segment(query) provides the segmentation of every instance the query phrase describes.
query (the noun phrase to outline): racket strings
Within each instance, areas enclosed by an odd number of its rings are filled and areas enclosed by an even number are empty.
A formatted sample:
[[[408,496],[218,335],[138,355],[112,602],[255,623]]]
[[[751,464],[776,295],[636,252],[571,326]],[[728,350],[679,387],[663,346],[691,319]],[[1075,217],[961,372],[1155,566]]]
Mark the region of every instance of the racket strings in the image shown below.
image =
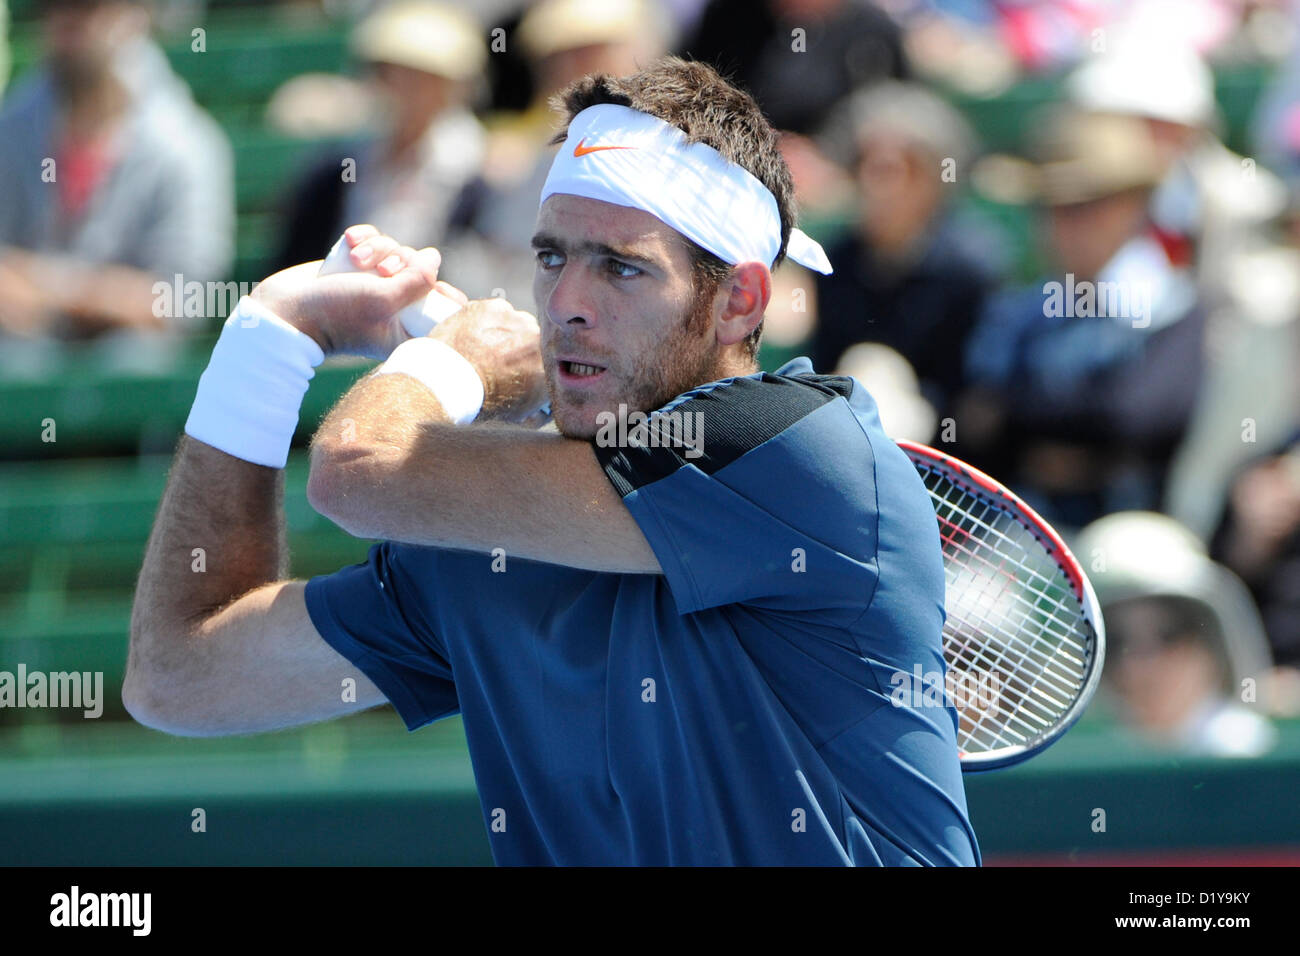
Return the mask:
[[[983,562],[987,570],[1007,573],[1006,565],[1009,560],[1016,571],[1024,576],[1008,575],[1026,586],[1036,597],[1047,600],[1049,606],[1065,615],[1064,619],[1053,613],[1051,623],[1059,625],[1061,639],[1069,640],[1074,632],[1072,622],[1078,615],[1077,607],[1063,602],[1051,594],[1059,584],[1062,575],[1059,566],[1052,564],[1053,573],[1047,574],[1024,562],[1030,555],[1022,542],[1014,540],[987,520],[983,520],[973,509],[978,508],[985,512],[993,511],[995,516],[1007,517],[1007,512],[993,508],[988,502],[954,485],[947,485],[951,492],[962,497],[955,501],[950,497],[941,497],[931,490],[940,522],[953,536],[945,535],[945,544],[964,552],[971,562]],[[988,551],[1001,560],[996,566],[987,554],[978,554],[972,550],[963,548],[953,532],[958,532],[968,537],[975,537],[951,520],[954,515],[969,522],[987,537],[997,539]],[[949,509],[948,517],[941,513],[940,506]],[[1022,525],[1014,522],[1014,527],[1024,530]],[[1041,610],[1039,604],[1033,604],[1033,610]],[[1019,557],[1012,557],[1009,552],[1017,552]]]
[[[1055,716],[1067,711],[1072,692],[1068,686],[1069,680],[1057,677],[1050,659],[1045,660],[1042,648],[1034,647],[1032,657],[1022,638],[1011,639],[985,614],[974,620],[955,618],[949,630],[950,636],[967,626],[980,626],[991,635],[989,646],[984,653],[956,655],[956,663],[978,674],[992,675],[997,682],[991,703],[986,701],[972,711],[968,708],[963,711],[968,751],[975,741],[990,746],[1033,738],[1050,727]]]
[[[1045,666],[1060,649],[1050,647],[1045,651],[1025,642],[1019,630],[1011,630],[1010,635],[1010,643],[1004,648],[1003,655],[1013,645],[1022,651],[1022,657],[1016,662],[1018,666],[1024,665],[1028,656],[1037,655],[1039,663]],[[1058,629],[1063,629],[1066,625],[1054,610],[1043,625],[1043,629],[1053,636],[1058,638],[1068,645],[1075,644],[1070,636],[1060,633]],[[965,557],[967,565],[981,563],[991,572],[1000,571],[986,556],[979,554],[975,550],[954,544],[953,548]],[[1041,611],[1039,605],[1031,603],[1021,595],[1012,591],[1008,597],[1022,606],[1017,608],[1022,618],[1016,622],[1016,628],[1022,627],[1025,619],[1033,612]],[[954,587],[964,587],[964,582],[959,579],[960,572],[953,574],[952,562],[949,562],[949,584]],[[985,608],[985,613],[981,620],[981,633],[992,627],[996,629],[1000,626],[989,619]],[[950,648],[959,656],[961,650],[966,649],[966,641],[959,647]],[[979,609],[977,605],[975,609],[967,608],[968,612]],[[994,602],[979,602],[991,605]]]
[[[1095,635],[1074,593],[1073,584],[1027,524],[993,500],[975,493],[929,461],[916,461],[938,516],[945,553],[945,571],[949,590],[948,615],[944,629],[944,651],[950,667],[967,674],[996,676],[998,684],[994,698],[981,698],[981,706],[959,706],[961,750],[969,754],[1033,744],[1065,717],[1085,682]]]
[[[1027,619],[1033,614],[1045,611],[1041,599],[1031,602],[1020,592],[1019,581],[1010,577],[1011,584],[1016,585],[1009,593],[1005,590],[998,597],[1008,596],[1019,605],[1016,609],[1021,616],[1015,623],[1014,642],[1026,655],[1039,654],[1039,664],[1046,665],[1051,658],[1058,654],[1069,657],[1068,651],[1059,646],[1040,651],[1037,647],[1026,643],[1020,636]],[[1085,649],[1073,639],[1079,616],[1077,610],[1056,600],[1049,607],[1047,620],[1042,622],[1042,630],[1048,636],[1057,638],[1067,647],[1075,647],[1081,656],[1073,659],[1082,667]],[[967,565],[980,564],[991,573],[1004,571],[1004,565],[995,565],[989,557],[974,550],[952,542],[952,546],[965,557]],[[1070,614],[1075,621],[1062,620],[1060,613]],[[986,626],[993,623],[986,617],[980,622]],[[1023,656],[1016,664],[1021,665],[1027,663]],[[952,561],[947,566],[952,571]],[[1035,633],[1035,629],[1030,629],[1029,633]]]
[[[982,565],[983,569],[1020,585],[1036,599],[1031,601],[1021,593],[1013,593],[1014,598],[1032,613],[1049,612],[1044,627],[1050,630],[1053,624],[1058,628],[1057,636],[1069,643],[1073,643],[1074,622],[1079,616],[1077,606],[1065,603],[1059,596],[1062,573],[1058,565],[1049,565],[1055,573],[1050,576],[1025,562],[1031,555],[1022,542],[1014,540],[987,520],[981,520],[974,510],[993,511],[995,518],[1007,519],[1007,512],[992,509],[986,501],[951,485],[965,500],[955,501],[932,494],[941,525],[946,526],[945,544],[964,555],[969,565]],[[968,521],[985,536],[982,540],[950,520],[953,515]],[[958,537],[957,532],[983,546],[977,549],[965,546]],[[950,513],[947,517],[938,512],[940,507],[946,507]],[[1008,571],[1008,562],[1020,575]],[[1024,530],[1018,522],[1012,522],[1014,528]],[[1075,642],[1076,648],[1082,653],[1084,648]]]

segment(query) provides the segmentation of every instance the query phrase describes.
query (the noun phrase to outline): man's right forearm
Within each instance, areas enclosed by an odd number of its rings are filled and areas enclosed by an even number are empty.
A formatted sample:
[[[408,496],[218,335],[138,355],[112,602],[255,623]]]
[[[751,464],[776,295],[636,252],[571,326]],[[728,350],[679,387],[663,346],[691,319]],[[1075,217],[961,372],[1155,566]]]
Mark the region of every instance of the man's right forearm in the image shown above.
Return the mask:
[[[200,626],[206,619],[238,597],[262,585],[279,580],[287,575],[287,552],[283,513],[283,470],[248,463],[187,436],[182,437],[147,548],[135,595],[124,699],[163,708],[185,697],[194,675],[212,671],[208,664],[212,649],[205,645]]]

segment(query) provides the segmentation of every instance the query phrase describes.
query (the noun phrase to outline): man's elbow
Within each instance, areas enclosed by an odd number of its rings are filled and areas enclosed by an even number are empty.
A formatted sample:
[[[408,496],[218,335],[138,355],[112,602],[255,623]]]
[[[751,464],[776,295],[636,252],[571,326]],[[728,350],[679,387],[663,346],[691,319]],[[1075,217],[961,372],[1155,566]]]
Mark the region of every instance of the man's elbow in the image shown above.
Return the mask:
[[[184,687],[184,682],[171,677],[143,673],[139,667],[128,666],[121,693],[123,706],[134,720],[145,727],[175,736],[197,737],[214,735],[215,730],[198,719],[192,709],[185,706],[185,702],[194,698]]]
[[[310,468],[306,491],[306,496],[311,507],[321,515],[337,523],[336,511],[337,491],[337,484],[332,463],[325,454],[320,452],[314,446],[311,456]]]
[[[349,532],[346,508],[350,497],[345,487],[347,476],[340,453],[332,444],[318,442],[312,446],[306,494],[309,503],[315,511]]]
[[[313,509],[352,536],[360,538],[379,538],[384,536],[376,522],[378,515],[371,495],[365,492],[378,488],[378,476],[374,467],[374,454],[366,449],[352,446],[344,442],[318,442],[312,448],[306,496]]]

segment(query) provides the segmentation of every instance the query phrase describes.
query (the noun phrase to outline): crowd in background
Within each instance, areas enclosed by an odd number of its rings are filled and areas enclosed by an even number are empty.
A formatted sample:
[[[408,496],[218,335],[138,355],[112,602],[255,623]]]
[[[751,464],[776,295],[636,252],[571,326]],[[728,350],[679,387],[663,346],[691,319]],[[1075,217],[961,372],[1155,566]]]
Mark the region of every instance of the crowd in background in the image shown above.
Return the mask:
[[[301,15],[347,20],[355,69],[347,75],[312,73],[290,79],[265,105],[267,127],[330,144],[285,177],[282,213],[264,272],[323,256],[347,224],[370,221],[409,245],[441,248],[444,277],[474,297],[499,295],[532,309],[530,236],[555,129],[548,97],[587,72],[628,73],[667,51],[711,62],[752,93],[782,133],[806,228],[824,242],[835,272],[823,278],[783,264],[766,324],[765,366],[794,353],[810,354],[818,372],[857,375],[877,400],[889,434],[935,444],[1005,482],[1071,539],[1106,608],[1108,707],[1149,741],[1187,751],[1246,756],[1267,752],[1274,733],[1267,716],[1300,715],[1300,339],[1300,5],[1232,0],[542,0],[536,3],[339,2],[286,4]],[[51,0],[43,4],[44,60],[6,89],[0,115],[0,371],[29,348],[103,337],[182,337],[194,324],[157,315],[152,288],[157,279],[225,280],[235,251],[235,167],[223,132],[195,103],[151,35],[201,20],[205,3],[132,0]],[[1016,153],[988,151],[952,97],[990,96],[1042,76],[1062,77],[1060,98],[1035,117]],[[1242,155],[1224,145],[1213,68],[1243,61],[1276,64]],[[986,212],[995,205],[1021,210],[1031,223],[1031,268],[1012,260],[1005,222]],[[57,179],[36,174],[53,159]]]

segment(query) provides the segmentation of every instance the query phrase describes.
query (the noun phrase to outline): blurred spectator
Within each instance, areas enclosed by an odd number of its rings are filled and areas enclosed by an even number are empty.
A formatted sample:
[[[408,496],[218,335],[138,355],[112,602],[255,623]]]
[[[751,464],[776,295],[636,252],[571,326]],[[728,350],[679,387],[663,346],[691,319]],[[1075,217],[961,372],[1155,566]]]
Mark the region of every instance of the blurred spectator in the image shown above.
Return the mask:
[[[148,6],[129,0],[51,0],[41,8],[46,47],[44,61],[11,90],[0,112],[0,182],[5,183],[5,199],[0,205],[0,333],[38,339],[51,334],[76,339],[115,329],[160,330],[174,323],[172,309],[155,316],[154,282],[182,276],[184,282],[223,280],[232,260],[234,224],[232,159],[229,145],[213,121],[195,106],[184,83],[176,77],[161,50],[150,40]]]
[[[1032,288],[996,295],[969,340],[966,369],[972,386],[955,419],[961,454],[1021,492],[1050,522],[1075,529],[1112,510],[1158,508],[1168,466],[1195,403],[1202,378],[1204,316],[1191,275],[1173,259],[1152,226],[1146,210],[1162,170],[1147,128],[1133,118],[1059,111],[1039,128],[1035,165],[985,165],[984,188],[1035,197],[1042,205],[1054,267]]]
[[[1213,131],[1218,122],[1213,75],[1193,49],[1167,36],[1138,32],[1132,27],[1111,41],[1109,51],[1091,58],[1066,80],[1071,103],[1081,110],[1135,117],[1146,125],[1160,160],[1161,180],[1151,198],[1151,219],[1172,256],[1196,265],[1199,282],[1213,305],[1230,297],[1229,283],[1236,256],[1252,243],[1258,245],[1263,227],[1284,210],[1286,191],[1273,174],[1227,149]]]
[[[352,51],[369,70],[383,126],[382,132],[328,153],[309,171],[295,191],[287,216],[287,225],[273,268],[321,258],[349,224],[370,223],[414,248],[442,245],[456,214],[456,203],[464,188],[478,174],[484,155],[485,132],[466,105],[484,68],[487,48],[476,24],[456,9],[422,0],[404,0],[380,9],[357,26],[352,36]]]
[[[904,28],[908,60],[918,74],[975,96],[994,96],[1027,74],[1055,74],[1076,64],[1081,57],[1099,54],[1112,47],[1117,33],[1136,31],[1150,37],[1150,50],[1158,52],[1161,45],[1175,45],[1238,60],[1277,57],[1279,46],[1287,42],[1285,29],[1277,29],[1282,16],[1269,7],[1289,0],[1029,0],[990,3],[985,0],[879,0]]]
[[[1070,96],[1080,108],[1134,117],[1145,124],[1157,147],[1162,173],[1149,208],[1154,232],[1175,264],[1191,266],[1207,316],[1208,363],[1205,386],[1185,441],[1171,468],[1166,508],[1205,539],[1214,527],[1229,477],[1251,445],[1235,440],[1247,418],[1267,446],[1283,439],[1292,419],[1296,348],[1290,344],[1293,320],[1300,303],[1295,282],[1296,256],[1279,249],[1267,226],[1286,209],[1286,191],[1276,177],[1258,164],[1227,149],[1213,131],[1218,124],[1213,75],[1194,50],[1187,30],[1151,14],[1146,23],[1130,23],[1110,39],[1108,52],[1091,58],[1066,81]]]
[[[1300,4],[1292,2],[1288,4],[1289,23],[1286,31],[1289,41],[1285,61],[1261,93],[1252,121],[1251,136],[1259,160],[1274,169],[1288,181],[1300,180],[1300,41]]]
[[[526,137],[532,155],[497,157],[500,162],[519,162],[514,168],[531,168],[530,160],[537,158],[537,140],[546,143],[555,131],[556,120],[549,103],[550,97],[578,78],[592,73],[607,73],[617,76],[627,75],[666,52],[671,43],[671,20],[660,0],[541,0],[526,11],[520,22],[517,39],[530,64],[534,90],[533,100],[523,113],[505,118],[494,127],[497,132]]]
[[[464,220],[469,227],[442,249],[445,275],[472,297],[502,294],[515,303],[530,301],[535,262],[530,246],[538,209],[538,199],[556,148],[549,143],[560,124],[549,103],[550,97],[576,79],[593,72],[626,76],[664,53],[668,48],[670,21],[658,0],[543,0],[528,10],[518,28],[518,39],[534,74],[534,99],[526,111],[492,121],[482,176],[467,193]]]
[[[884,78],[904,79],[907,75],[900,29],[889,16],[868,0],[711,0],[694,34],[683,46],[684,55],[710,63],[755,97],[774,126],[781,130],[809,135],[821,128],[835,106],[854,90]]]
[[[488,66],[492,91],[491,110],[498,115],[523,112],[538,103],[536,84],[546,80],[535,75],[529,58],[536,53],[523,49],[528,37],[520,33],[521,24],[537,3],[533,0],[515,0],[503,14],[484,17],[491,30],[501,29],[502,43],[494,45]],[[656,23],[648,38],[649,46],[666,50],[675,49],[677,38],[692,32],[709,0],[653,0],[652,10]],[[599,35],[607,30],[604,24],[619,16],[620,4],[590,3],[588,12],[580,16],[587,30]],[[476,2],[474,11],[481,12]],[[638,56],[638,63],[646,61]]]
[[[818,370],[831,371],[855,342],[876,342],[897,350],[916,371],[924,396],[944,417],[962,384],[964,346],[993,280],[950,214],[950,204],[974,154],[974,136],[960,114],[934,94],[918,86],[887,81],[855,95],[831,128],[848,137],[842,156],[857,186],[857,218],[854,230],[827,250],[835,273],[816,277],[817,320],[811,346],[813,364]]]
[[[1300,668],[1300,433],[1278,448],[1244,467],[1231,483],[1226,513],[1211,543],[1212,555],[1244,579],[1259,607],[1278,664]]]
[[[836,375],[848,375],[857,379],[867,388],[876,404],[883,430],[893,439],[927,443],[931,441],[936,426],[936,417],[934,407],[923,397],[916,374],[905,358],[889,347],[873,343],[862,343],[849,347],[834,370]]]
[[[1186,753],[1233,757],[1256,757],[1272,748],[1278,734],[1267,718],[1270,685],[1270,660],[1257,613],[1239,579],[1207,558],[1197,537],[1165,515],[1138,512],[1111,515],[1085,528],[1076,541],[1076,550],[1086,565],[1103,610],[1107,643],[1103,682],[1125,723],[1151,743]]]
[[[991,97],[1005,91],[1018,77],[1019,65],[1005,41],[1000,26],[1000,11],[996,5],[980,0],[880,0],[880,4],[904,29],[904,46],[907,62],[917,76],[969,95]]]

